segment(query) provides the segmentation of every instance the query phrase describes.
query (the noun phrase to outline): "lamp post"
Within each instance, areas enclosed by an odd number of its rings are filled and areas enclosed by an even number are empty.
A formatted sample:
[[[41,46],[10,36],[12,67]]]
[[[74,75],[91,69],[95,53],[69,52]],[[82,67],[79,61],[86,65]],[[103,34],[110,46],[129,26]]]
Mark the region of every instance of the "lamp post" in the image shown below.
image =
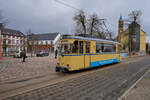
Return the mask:
[[[1,29],[0,32],[0,61],[2,58],[2,40]]]

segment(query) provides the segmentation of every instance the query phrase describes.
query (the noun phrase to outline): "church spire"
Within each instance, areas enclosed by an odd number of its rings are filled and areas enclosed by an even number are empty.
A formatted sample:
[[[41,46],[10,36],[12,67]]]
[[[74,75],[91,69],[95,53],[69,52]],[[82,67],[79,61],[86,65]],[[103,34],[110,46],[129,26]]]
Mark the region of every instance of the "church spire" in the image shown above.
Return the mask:
[[[118,33],[119,37],[124,30],[124,22],[122,16],[122,14],[120,14],[120,18],[118,24]]]
[[[122,14],[120,14],[120,18],[119,21],[123,21]]]

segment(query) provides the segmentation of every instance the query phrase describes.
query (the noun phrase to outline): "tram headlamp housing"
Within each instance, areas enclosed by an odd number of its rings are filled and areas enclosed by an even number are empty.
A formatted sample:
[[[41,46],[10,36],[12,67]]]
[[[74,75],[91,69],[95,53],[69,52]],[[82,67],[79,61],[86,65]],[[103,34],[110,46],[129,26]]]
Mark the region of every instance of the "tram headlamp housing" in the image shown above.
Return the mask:
[[[56,64],[59,65],[59,63]]]
[[[67,64],[67,67],[69,67],[69,64]]]

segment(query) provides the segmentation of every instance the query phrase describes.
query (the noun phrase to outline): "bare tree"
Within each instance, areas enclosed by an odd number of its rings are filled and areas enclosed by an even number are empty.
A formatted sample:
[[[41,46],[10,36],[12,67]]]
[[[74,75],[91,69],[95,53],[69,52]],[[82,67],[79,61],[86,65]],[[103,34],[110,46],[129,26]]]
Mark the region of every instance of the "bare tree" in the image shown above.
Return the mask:
[[[73,18],[73,19],[76,23],[76,32],[78,33],[79,31],[79,34],[86,34],[86,29],[87,31],[86,26],[86,24],[87,22],[85,14],[83,10],[79,11]]]
[[[93,13],[95,14],[90,15],[90,18],[88,20],[88,26],[89,34],[91,35],[96,34],[97,36],[98,32],[101,33],[100,30],[101,32],[102,24],[103,24],[101,19],[99,18],[97,14]]]
[[[107,36],[108,39],[113,39],[114,35],[114,33],[110,31],[108,31],[106,32]]]
[[[27,45],[27,50],[30,54],[31,52],[31,58],[33,56],[32,47],[33,49],[34,43],[33,41],[30,41],[34,34],[33,34],[31,29],[30,28],[26,31],[27,41],[26,39]]]
[[[106,33],[103,31],[98,31],[97,34],[99,38],[106,39]]]
[[[96,36],[99,38],[103,38],[103,39],[107,38],[112,39],[113,35],[113,32],[108,31],[108,29],[105,24],[105,19],[100,19],[98,15],[95,13],[91,14],[87,19],[84,13],[84,11],[80,10],[82,11],[77,12],[79,13],[73,17],[73,19],[76,23],[76,34],[74,35],[83,34],[88,34]]]
[[[140,18],[142,14],[143,13],[139,10],[134,10],[136,11],[132,11],[128,16],[129,16],[129,21],[133,22],[140,23]]]

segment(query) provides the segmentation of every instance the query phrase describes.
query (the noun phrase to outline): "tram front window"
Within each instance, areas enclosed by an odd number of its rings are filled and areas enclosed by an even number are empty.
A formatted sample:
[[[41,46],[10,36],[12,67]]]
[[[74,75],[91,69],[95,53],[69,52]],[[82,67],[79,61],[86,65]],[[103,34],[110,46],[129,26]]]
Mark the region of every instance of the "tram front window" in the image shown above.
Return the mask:
[[[76,41],[72,44],[63,44],[61,45],[60,54],[70,54],[83,53],[83,41],[77,42],[79,41]],[[88,50],[87,52],[89,52]]]
[[[60,54],[68,54],[72,53],[72,44],[62,44],[61,47]]]

